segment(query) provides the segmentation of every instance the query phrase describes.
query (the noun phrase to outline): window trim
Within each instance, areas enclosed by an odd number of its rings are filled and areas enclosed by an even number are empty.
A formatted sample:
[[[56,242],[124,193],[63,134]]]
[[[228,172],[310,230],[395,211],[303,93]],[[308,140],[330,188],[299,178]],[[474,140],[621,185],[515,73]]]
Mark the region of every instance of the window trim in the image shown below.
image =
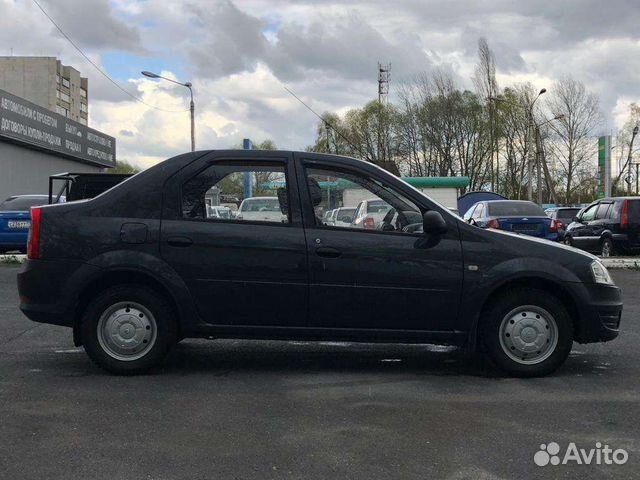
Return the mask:
[[[304,187],[299,189],[301,197],[306,193],[307,198],[302,201],[303,209],[305,204],[311,206],[311,225],[305,218],[305,228],[311,228],[321,230],[352,232],[369,234],[390,235],[398,236],[406,238],[424,238],[423,233],[415,233],[391,231],[376,230],[326,225],[318,225],[316,222],[316,216],[309,196],[310,192],[306,183],[308,178],[307,173],[308,170],[327,170],[332,172],[349,174],[354,175],[369,175],[374,179],[413,203],[420,210],[421,216],[428,210],[425,206],[411,197],[388,183],[377,176],[366,173],[354,168],[351,168],[340,165],[333,165],[302,158],[301,181],[305,182]],[[366,200],[359,202],[354,213],[354,218],[356,218],[360,207]]]
[[[180,182],[177,188],[181,215],[176,219],[180,221],[229,224],[240,225],[253,225],[291,227],[300,225],[293,220],[291,204],[291,183],[289,179],[288,164],[287,160],[269,159],[259,160],[247,158],[243,159],[238,159],[216,159],[207,163],[186,179]],[[184,185],[192,179],[196,177],[206,170],[218,166],[235,166],[233,165],[244,166],[276,166],[282,168],[285,175],[285,179],[287,191],[288,209],[288,223],[281,223],[268,221],[248,220],[244,220],[212,218],[193,218],[185,217],[182,211],[183,191]]]

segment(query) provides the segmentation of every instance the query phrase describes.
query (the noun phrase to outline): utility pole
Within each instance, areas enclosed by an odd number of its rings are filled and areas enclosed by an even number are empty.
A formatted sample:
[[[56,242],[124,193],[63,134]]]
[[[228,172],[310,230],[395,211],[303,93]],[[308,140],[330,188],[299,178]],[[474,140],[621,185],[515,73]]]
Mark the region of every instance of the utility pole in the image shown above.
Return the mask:
[[[378,153],[378,161],[386,161],[386,143],[383,138],[383,134],[386,133],[383,128],[382,122],[383,114],[383,108],[386,104],[389,91],[389,84],[391,72],[391,64],[384,65],[378,62]]]

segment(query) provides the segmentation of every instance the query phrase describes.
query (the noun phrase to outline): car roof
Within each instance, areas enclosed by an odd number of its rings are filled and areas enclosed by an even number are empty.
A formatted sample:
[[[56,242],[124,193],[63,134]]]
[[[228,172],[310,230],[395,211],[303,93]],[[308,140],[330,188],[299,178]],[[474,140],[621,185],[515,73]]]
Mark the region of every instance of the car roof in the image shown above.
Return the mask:
[[[276,196],[258,196],[256,197],[250,197],[243,200],[243,201],[252,200],[257,200],[272,199],[276,199],[277,201],[278,197]]]

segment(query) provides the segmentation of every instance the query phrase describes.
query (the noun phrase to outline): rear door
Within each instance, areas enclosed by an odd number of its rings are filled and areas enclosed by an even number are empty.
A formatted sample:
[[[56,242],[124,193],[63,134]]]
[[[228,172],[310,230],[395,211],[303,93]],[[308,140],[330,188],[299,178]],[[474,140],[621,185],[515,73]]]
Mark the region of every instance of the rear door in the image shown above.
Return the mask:
[[[435,207],[387,183],[373,173],[346,165],[326,164],[319,160],[305,160],[299,170],[298,182],[301,186],[301,192],[309,259],[310,290],[309,307],[310,326],[318,328],[445,331],[453,329],[458,312],[463,274],[461,245],[455,220],[449,214],[443,214],[450,222],[450,231],[445,235],[427,238],[422,234],[411,233],[411,225],[421,224],[423,211]],[[325,225],[318,214],[327,203],[329,187],[333,201],[343,204],[350,198],[362,198],[360,191],[370,197],[383,199],[387,206],[388,213],[376,229],[367,229]]]
[[[182,277],[189,288],[201,317],[207,323],[218,325],[247,326],[304,326],[306,322],[308,282],[306,247],[297,194],[291,194],[295,189],[295,175],[288,155],[263,152],[259,155],[218,157],[213,154],[195,162],[172,178],[167,184],[160,245],[161,255]],[[266,220],[225,219],[207,215],[206,202],[216,204],[223,198],[249,199],[254,197],[267,198],[264,208],[270,211],[273,202],[280,207],[279,215],[266,216]]]

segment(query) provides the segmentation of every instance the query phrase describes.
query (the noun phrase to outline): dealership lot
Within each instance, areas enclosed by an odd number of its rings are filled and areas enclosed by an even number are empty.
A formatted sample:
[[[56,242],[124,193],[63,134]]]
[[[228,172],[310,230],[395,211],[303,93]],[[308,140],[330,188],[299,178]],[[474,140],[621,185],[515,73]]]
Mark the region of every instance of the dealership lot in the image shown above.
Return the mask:
[[[206,478],[542,478],[551,476],[561,478],[631,478],[636,475],[640,453],[640,368],[638,360],[640,329],[636,320],[640,311],[640,271],[620,270],[611,272],[624,293],[625,307],[620,338],[607,344],[576,345],[566,364],[551,377],[525,380],[505,377],[474,358],[469,360],[457,350],[432,346],[366,345],[334,343],[223,341],[184,341],[176,349],[159,372],[145,377],[118,377],[107,375],[91,363],[81,348],[74,348],[69,329],[31,323],[18,311],[15,276],[20,266],[0,266],[0,470],[5,478],[201,479]],[[629,459],[626,465],[536,466],[532,458],[542,444],[553,442],[590,449],[598,442],[628,451]]]

